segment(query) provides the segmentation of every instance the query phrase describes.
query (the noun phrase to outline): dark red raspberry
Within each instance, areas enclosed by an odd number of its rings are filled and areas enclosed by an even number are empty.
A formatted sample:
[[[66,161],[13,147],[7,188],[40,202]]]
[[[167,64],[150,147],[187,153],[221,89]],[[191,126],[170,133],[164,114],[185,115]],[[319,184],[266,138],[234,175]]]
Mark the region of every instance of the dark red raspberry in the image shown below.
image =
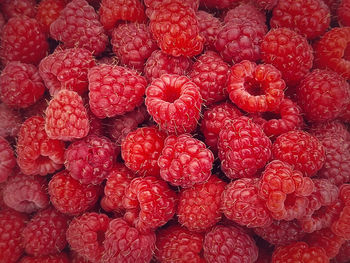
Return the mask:
[[[42,28],[45,33],[49,34],[50,30],[50,25],[59,17],[60,13],[64,8],[66,4],[66,0],[41,0],[37,7],[37,12],[35,17],[37,21],[38,21]]]
[[[61,253],[53,255],[41,256],[37,257],[25,256],[18,262],[20,263],[69,263],[69,260],[67,254],[63,252],[61,252]]]
[[[348,0],[341,0],[338,7],[337,12],[338,21],[341,26],[350,26],[350,14],[349,16],[350,10],[350,1]]]
[[[271,10],[277,5],[278,1],[279,0],[254,0],[253,2],[259,7],[263,9],[270,10]]]
[[[60,213],[55,209],[51,207],[46,209],[38,212],[25,227],[22,234],[25,251],[27,254],[37,256],[35,257],[58,253],[63,250],[67,243],[66,238],[66,231],[68,227],[68,217]]]
[[[75,251],[86,259],[92,262],[99,262],[101,259],[104,250],[103,245],[104,237],[108,227],[110,220],[107,215],[103,214],[93,213],[85,213],[79,217],[75,217],[71,222],[67,230],[67,240],[69,244],[71,249]]]
[[[143,0],[144,3],[147,8],[145,12],[148,17],[151,17],[152,13],[154,10],[160,8],[158,7],[161,3],[162,4],[165,2],[172,2],[168,0]],[[184,0],[183,3],[187,5],[187,6],[195,11],[197,11],[199,7],[200,0]]]
[[[278,136],[272,147],[272,153],[274,158],[280,160],[289,164],[293,166],[297,170],[301,172],[306,176],[314,176],[322,167],[324,163],[325,159],[325,150],[321,143],[317,138],[306,132],[302,131],[291,131]]]
[[[24,15],[32,18],[35,17],[36,13],[36,1],[34,0],[2,0],[1,3],[1,10],[7,20],[8,20],[13,17],[20,16]]]
[[[190,188],[181,190],[179,196],[179,201],[177,211],[178,220],[181,225],[192,231],[201,232],[206,230],[213,226],[220,221],[222,215],[221,206],[222,194],[227,184],[213,174],[205,183],[196,185]]]
[[[219,134],[218,143],[218,147],[219,151],[218,154],[221,161],[221,168],[227,177],[231,179],[256,176],[258,171],[263,168],[270,158],[271,156],[271,149],[272,145],[271,141],[264,133],[261,127],[253,122],[249,117],[240,117],[233,120],[226,121]]]
[[[332,224],[331,227],[332,232],[334,233],[338,236],[343,237],[348,240],[349,238],[350,240],[350,184],[343,184],[340,188],[340,192],[339,197],[341,201],[341,204],[337,217]]]
[[[198,22],[199,32],[200,36],[206,41],[204,41],[204,45],[207,49],[214,50],[215,50],[215,44],[218,32],[222,26],[222,22],[216,17],[212,14],[202,10],[200,10],[196,12],[196,14]]]
[[[175,133],[179,134],[192,131],[196,129],[200,115],[202,100],[199,89],[188,77],[172,74],[163,74],[160,78],[156,79],[147,87],[145,103],[148,111],[160,128],[170,133]]]
[[[344,263],[349,262],[350,258],[350,240],[346,240],[348,241],[345,241],[339,250],[339,252],[336,256],[334,260],[335,263]]]
[[[284,79],[287,85],[296,85],[310,70],[313,64],[313,48],[308,44],[307,39],[290,29],[286,28],[277,28],[269,31],[265,36],[261,44],[261,54],[262,60],[266,63],[271,64],[281,71],[283,79]]]
[[[121,115],[134,109],[142,103],[147,83],[145,78],[135,71],[124,67],[101,64],[90,69],[88,74],[89,86],[89,103],[91,110],[97,117],[101,118],[112,117],[117,115]]]
[[[181,263],[185,263],[189,262],[196,263],[200,263],[204,262],[202,254],[201,256],[204,236],[204,234],[192,232],[185,228],[178,225],[173,225],[166,228],[161,229],[157,234],[157,238],[155,256],[159,262],[166,263],[170,263],[174,262]]]
[[[254,240],[247,234],[237,227],[231,226],[227,226],[217,225],[206,233],[203,244],[204,256],[206,262],[233,262],[248,263],[255,262],[258,257],[258,249],[256,245]]]
[[[9,137],[13,137],[17,136],[19,130],[22,122],[22,118],[20,112],[10,108],[5,104],[4,103],[0,103],[0,136],[5,137],[3,138]]]
[[[236,4],[240,2],[240,0],[200,0],[200,5],[205,8],[210,9],[225,9],[234,7]]]
[[[347,126],[339,120],[335,120],[335,121],[326,122],[313,124],[310,129],[310,133],[317,137],[319,139],[327,138],[327,137],[335,135],[339,137],[341,140],[345,140],[346,142],[350,142],[350,131],[348,131]]]
[[[12,175],[13,170],[16,165],[16,158],[13,150],[10,144],[5,138],[0,136],[0,183],[5,182],[10,175]]]
[[[85,185],[81,184],[69,175],[68,171],[64,170],[60,172],[55,174],[50,181],[48,186],[48,190],[50,197],[51,202],[56,209],[62,213],[70,215],[78,215],[84,212],[93,206],[96,202],[99,196],[99,186],[91,185]]]
[[[70,250],[70,263],[91,263],[91,262],[87,260],[79,254],[78,254],[72,250]]]
[[[140,178],[134,178],[128,187],[125,191],[125,195],[123,199],[123,205],[126,211],[124,218],[142,232],[146,232],[161,226],[168,222],[173,217],[175,213],[177,201],[177,194],[169,187],[165,181],[152,176],[147,176]]]
[[[224,22],[227,23],[231,20],[237,19],[248,19],[257,23],[263,25],[266,23],[266,15],[257,8],[253,3],[248,3],[250,2],[244,3],[245,2],[239,4],[238,6],[227,11],[224,18]]]

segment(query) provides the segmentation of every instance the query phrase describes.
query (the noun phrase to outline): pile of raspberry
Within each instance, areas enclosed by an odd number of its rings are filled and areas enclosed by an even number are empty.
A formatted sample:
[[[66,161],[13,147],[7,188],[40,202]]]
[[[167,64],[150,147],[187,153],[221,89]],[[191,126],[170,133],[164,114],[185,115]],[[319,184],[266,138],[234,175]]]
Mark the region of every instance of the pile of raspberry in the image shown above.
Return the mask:
[[[190,263],[286,263],[347,263],[350,259],[350,0],[28,0],[0,0],[0,263]]]

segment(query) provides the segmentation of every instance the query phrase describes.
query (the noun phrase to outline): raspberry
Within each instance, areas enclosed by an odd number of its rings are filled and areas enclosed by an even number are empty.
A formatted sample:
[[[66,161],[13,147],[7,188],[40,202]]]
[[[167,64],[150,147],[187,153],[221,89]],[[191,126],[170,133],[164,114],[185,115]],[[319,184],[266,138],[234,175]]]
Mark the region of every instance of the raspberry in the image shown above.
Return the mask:
[[[168,0],[144,0],[144,3],[147,8],[145,12],[148,17],[151,17],[152,13],[155,9],[158,9],[160,4],[162,4],[166,2],[171,2]],[[199,7],[200,0],[184,0],[183,3],[187,5],[187,6],[195,11],[197,11]]]
[[[240,0],[200,0],[200,5],[208,9],[225,9],[230,8],[237,4]]]
[[[261,127],[253,122],[252,120],[247,117],[240,117],[233,120],[225,121],[223,128],[219,134],[218,143],[218,154],[221,161],[221,168],[227,177],[231,179],[246,177],[252,177],[256,175],[259,170],[263,168],[271,156],[271,148],[272,144],[270,139],[265,135]]]
[[[252,3],[246,2],[248,3],[242,3],[238,6],[232,9],[228,10],[228,11],[225,15],[224,20],[225,24],[232,20],[237,19],[245,19],[249,18],[250,21],[253,21],[257,23],[262,25],[266,24],[266,15],[262,12],[254,5]]]
[[[150,29],[154,37],[162,51],[173,56],[177,57],[182,55],[190,57],[200,54],[202,52],[204,39],[199,34],[198,20],[197,22],[195,11],[182,1],[177,0],[175,1],[163,1],[156,6],[150,17]]]
[[[69,262],[74,263],[91,263],[91,262],[87,260],[79,254],[78,254],[72,250],[70,250],[70,259],[71,261]]]
[[[22,122],[22,118],[19,112],[7,107],[5,103],[0,103],[0,136],[5,137],[3,138],[9,137],[13,137],[17,136],[17,134],[20,128]]]
[[[201,254],[203,242],[204,237],[203,234],[191,232],[185,228],[178,225],[173,225],[166,228],[161,229],[157,234],[157,239],[156,246],[157,248],[155,256],[160,262],[165,263],[170,263],[174,262],[181,263],[185,263],[189,262],[198,263],[205,262]]]
[[[347,240],[350,239],[350,184],[343,184],[340,188],[340,193],[339,195],[342,205],[338,213],[338,218],[332,223],[331,228],[332,232],[336,234],[338,236],[343,237]]]
[[[160,177],[174,186],[180,186],[185,188],[192,187],[193,185],[207,181],[211,175],[211,171],[214,160],[214,154],[208,149],[204,143],[194,138],[189,134],[183,134],[179,136],[172,135],[166,138],[162,152],[158,160],[158,164],[160,168]]]
[[[227,89],[231,100],[240,108],[248,112],[260,112],[277,110],[282,101],[284,96],[285,83],[282,78],[280,71],[273,66],[268,64],[262,64],[258,65],[253,62],[245,60],[232,66],[229,77]]]
[[[334,262],[339,263],[345,263],[349,261],[350,259],[350,240],[346,240],[348,241],[345,241],[339,250],[339,252],[336,256],[334,260]]]
[[[9,62],[2,71],[0,77],[0,97],[1,101],[11,107],[18,108],[25,108],[32,105],[42,97],[45,91],[45,87],[37,69],[34,65],[13,61],[15,62]]]
[[[337,10],[337,14],[339,22],[342,26],[350,26],[350,15],[349,17],[350,9],[350,1],[348,0],[341,0]]]
[[[51,95],[53,96],[62,89],[72,90],[82,94],[86,92],[88,87],[88,81],[87,77],[88,69],[96,65],[91,52],[84,48],[73,48],[62,50],[58,49],[53,53],[44,58],[39,65],[39,72],[43,80]]]
[[[270,10],[271,10],[277,5],[278,1],[279,0],[254,0],[254,3],[259,7],[263,9]]]
[[[0,236],[0,261],[4,263],[11,263],[16,262],[21,256],[24,251],[23,245],[22,234],[24,228],[25,228],[27,217],[23,214],[20,213],[13,210],[0,210],[0,232],[2,233]]]
[[[345,140],[346,142],[350,142],[350,133],[347,129],[346,125],[340,121],[339,120],[335,120],[335,121],[326,122],[313,124],[311,127],[310,132],[312,134],[321,140],[324,138],[335,135],[336,136],[342,140]]]
[[[104,251],[102,242],[104,241],[104,236],[109,224],[110,220],[107,215],[103,214],[93,213],[85,213],[79,217],[75,217],[71,222],[67,230],[67,240],[72,250],[76,251],[80,255],[86,259],[92,262],[99,262]]]
[[[101,118],[112,117],[117,115],[121,115],[134,109],[142,103],[147,83],[146,79],[135,71],[124,67],[101,64],[90,69],[88,74],[89,86],[89,103],[91,110],[97,117]]]
[[[46,209],[38,212],[25,227],[22,234],[25,251],[27,254],[37,256],[35,257],[58,253],[63,250],[67,243],[66,238],[66,232],[68,225],[68,218],[53,208],[50,207]]]
[[[140,231],[145,232],[154,229],[163,225],[171,219],[175,212],[177,201],[176,193],[171,189],[169,187],[165,181],[152,176],[148,176],[140,178],[134,178],[128,187],[125,191],[125,195],[123,199],[123,205],[126,211],[124,218],[133,225]]]
[[[237,262],[246,263],[255,262],[258,257],[258,249],[253,239],[239,228],[232,226],[227,226],[217,225],[208,232],[206,233],[203,244],[204,256],[207,262]]]
[[[202,10],[200,10],[196,12],[196,14],[198,22],[199,32],[200,36],[204,39],[204,45],[207,49],[214,50],[215,50],[215,44],[218,32],[222,26],[222,24],[220,20],[212,14]]]
[[[313,39],[318,37],[325,33],[328,28],[330,24],[330,11],[327,5],[323,1],[319,0],[307,0],[302,2],[298,2],[291,0],[284,1],[279,1],[273,10],[272,16],[270,22],[271,27],[274,28],[282,27],[289,28],[295,31],[300,34],[305,36],[309,39]]]
[[[200,91],[203,101],[204,105],[209,105],[223,100],[227,98],[227,93],[226,88],[228,76],[229,68],[228,64],[224,62],[220,56],[216,53],[212,51],[207,51],[200,56],[194,64],[189,74],[189,78],[197,85]]]
[[[41,26],[43,30],[46,34],[49,34],[50,30],[50,26],[59,16],[61,11],[64,9],[66,0],[41,0],[37,7],[37,12],[35,17]]]
[[[34,0],[2,0],[1,3],[1,10],[4,15],[6,20],[8,20],[13,17],[25,15],[25,16],[33,18],[36,14],[36,1]]]
[[[196,185],[187,189],[183,189],[180,191],[179,200],[177,211],[178,220],[181,225],[184,226],[191,231],[201,232],[206,230],[213,226],[220,221],[222,213],[221,210],[221,197],[226,185],[226,183],[214,175],[212,175],[205,183]]]
[[[306,176],[313,176],[320,170],[324,163],[325,159],[325,152],[324,148],[321,143],[317,138],[306,132],[302,131],[291,131],[281,135],[277,137],[272,147],[272,153],[274,158],[282,161],[294,166],[295,169],[300,171]]]
[[[49,204],[49,200],[48,195],[46,190],[47,186],[46,180],[44,178],[37,176],[32,176],[24,175],[20,173],[16,175],[9,178],[4,188],[3,193],[3,199],[5,204],[9,207],[19,212],[30,213],[34,212],[38,210],[46,208]]]
[[[270,225],[272,223],[272,219],[269,211],[266,206],[265,202],[259,197],[258,192],[259,191],[258,186],[259,178],[242,178],[229,183],[222,195],[222,209],[226,217],[231,220],[241,225],[249,227],[262,227]]]
[[[24,63],[33,64],[38,64],[41,59],[45,57],[48,50],[48,43],[45,35],[41,28],[40,24],[33,18],[29,18],[26,16],[18,16],[10,19],[4,26],[1,32],[1,37],[0,56],[4,64],[6,64],[11,61],[19,61]]]
[[[90,128],[89,120],[87,115],[87,111],[83,104],[83,100],[75,91],[65,90],[61,90],[51,99],[45,112],[46,116],[45,123],[45,130],[50,139],[57,139],[61,140],[68,141],[85,137],[88,133]]]
[[[140,71],[142,71],[144,67],[145,61],[149,58],[153,51],[159,49],[153,38],[148,26],[146,24],[132,23],[127,24],[122,24],[117,27],[113,30],[112,35],[111,43],[113,47],[113,51],[122,64]]]
[[[68,255],[63,252],[58,254],[52,255],[43,256],[35,257],[25,256],[18,262],[21,263],[69,263]]]
[[[121,147],[121,154],[126,166],[134,172],[139,175],[146,175],[159,176],[160,169],[157,162],[159,157],[161,154],[166,136],[165,134],[154,127],[144,127],[136,129],[135,131],[129,133],[123,141]]]
[[[16,165],[16,160],[13,149],[12,149],[10,144],[9,143],[5,138],[0,136],[0,183],[5,182],[7,179],[9,175],[11,175],[13,170]]]
[[[96,202],[98,198],[99,192],[99,186],[91,185],[85,185],[81,184],[69,175],[68,171],[64,170],[60,172],[55,174],[50,181],[48,186],[48,190],[50,197],[51,202],[56,209],[62,213],[70,215],[77,215],[82,213],[92,207]]]
[[[170,133],[177,133],[179,134],[193,131],[197,127],[197,123],[200,117],[201,106],[202,100],[199,89],[196,84],[195,84],[186,77],[173,74],[163,74],[160,78],[156,79],[147,87],[145,103],[148,111],[160,128]]]
[[[278,29],[273,29],[268,32],[261,43],[261,54],[262,60],[266,63],[271,64],[281,71],[283,78],[288,86],[294,86],[309,72],[313,64],[313,48],[308,44],[307,39],[290,29],[286,28],[276,28]]]

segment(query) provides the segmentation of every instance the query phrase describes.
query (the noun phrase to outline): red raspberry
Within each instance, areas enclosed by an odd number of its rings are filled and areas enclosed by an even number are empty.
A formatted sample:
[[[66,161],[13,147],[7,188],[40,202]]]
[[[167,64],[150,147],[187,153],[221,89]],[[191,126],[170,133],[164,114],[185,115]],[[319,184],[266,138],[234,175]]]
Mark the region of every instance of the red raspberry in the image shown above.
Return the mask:
[[[90,126],[86,108],[84,106],[82,98],[75,92],[73,91],[62,89],[51,99],[45,112],[46,116],[45,121],[45,130],[50,139],[57,139],[61,140],[68,141],[85,137],[89,133]]]
[[[18,262],[21,263],[69,263],[69,261],[68,257],[66,253],[63,252],[58,254],[52,255],[43,256],[35,257],[25,256]]]
[[[170,133],[175,133],[179,134],[192,131],[196,129],[198,121],[200,117],[201,106],[202,100],[199,89],[190,79],[184,76],[169,74],[163,74],[160,78],[156,79],[147,87],[145,103],[148,111],[160,128]]]
[[[42,97],[45,91],[45,87],[37,69],[34,65],[13,61],[15,62],[9,62],[2,71],[0,77],[0,97],[1,101],[11,107],[18,108],[25,108],[32,105]]]
[[[206,230],[213,226],[220,221],[222,215],[221,208],[221,197],[226,185],[226,183],[214,175],[212,175],[205,183],[196,185],[187,189],[183,189],[180,191],[179,200],[177,211],[178,220],[181,225],[184,226],[191,231],[201,232]]]
[[[0,57],[4,64],[6,64],[11,61],[19,61],[24,63],[33,64],[38,64],[42,58],[46,56],[48,49],[48,43],[45,35],[40,25],[37,20],[33,18],[29,18],[25,16],[12,17],[3,28],[1,32],[1,36]]]
[[[254,0],[253,2],[259,7],[263,9],[270,10],[271,10],[277,5],[278,1],[279,0]]]
[[[20,173],[16,175],[9,178],[4,188],[3,193],[3,199],[6,205],[11,208],[17,211],[27,213],[29,214],[38,210],[46,208],[49,204],[49,200],[48,195],[46,191],[47,185],[45,178],[37,176],[31,176],[20,174]]]
[[[96,202],[98,198],[99,192],[99,186],[91,185],[85,185],[81,184],[69,175],[68,171],[64,170],[60,172],[55,174],[50,181],[48,186],[48,190],[50,197],[51,202],[56,209],[62,213],[70,215],[77,215],[82,213],[92,207]]]
[[[4,263],[13,263],[18,261],[24,251],[22,236],[23,229],[25,228],[27,217],[23,214],[20,213],[13,210],[0,210],[0,232],[2,233],[0,236],[0,261]]]
[[[160,168],[160,176],[166,181],[175,186],[180,186],[185,188],[192,187],[193,185],[207,181],[211,175],[211,171],[214,160],[214,155],[206,146],[202,141],[196,139],[189,134],[183,134],[179,136],[172,135],[166,138],[162,152],[158,160],[158,164]]]
[[[350,131],[347,130],[347,126],[339,120],[335,120],[335,121],[326,122],[313,124],[310,130],[310,133],[317,137],[317,138],[321,140],[324,138],[335,135],[342,140],[345,140],[346,142],[350,142]]]
[[[268,226],[272,223],[272,219],[269,211],[266,206],[265,202],[258,196],[259,187],[258,189],[259,178],[242,178],[229,183],[222,195],[222,208],[223,212],[227,218],[241,225],[249,227],[264,227]]]
[[[306,176],[314,176],[322,167],[324,163],[325,159],[325,150],[321,143],[317,138],[306,132],[302,131],[291,131],[278,136],[272,147],[272,153],[274,158],[282,161],[294,166],[295,169],[300,171]]]
[[[66,231],[68,227],[68,218],[53,208],[51,207],[46,209],[38,212],[34,216],[24,229],[22,234],[25,251],[27,254],[37,256],[35,257],[58,253],[65,248],[67,242],[66,239]]]
[[[207,262],[233,262],[248,263],[255,262],[258,257],[258,249],[253,239],[239,228],[232,226],[227,226],[217,225],[208,232],[206,233],[203,244],[204,256]]]
[[[177,201],[176,193],[169,187],[165,181],[152,176],[148,176],[140,178],[134,178],[128,187],[125,191],[125,195],[123,199],[123,205],[126,211],[124,218],[139,230],[145,232],[154,229],[163,225],[173,217],[175,212]]]
[[[24,15],[28,17],[34,18],[36,14],[36,1],[34,0],[2,0],[1,3],[1,10],[4,15],[6,20],[8,20],[13,17],[20,16]]]
[[[270,139],[265,135],[261,127],[253,122],[252,120],[247,117],[240,117],[233,120],[226,121],[219,134],[218,143],[218,154],[221,161],[221,168],[227,177],[231,179],[256,176],[258,171],[263,168],[270,158],[271,156],[271,148],[272,144]]]
[[[200,91],[203,100],[203,104],[208,105],[221,101],[227,98],[228,96],[226,88],[227,84],[229,68],[228,64],[224,62],[220,56],[216,53],[212,51],[207,51],[200,56],[194,64],[189,74],[189,78],[197,85]]]
[[[105,239],[103,243],[104,247],[104,251],[101,262],[104,263],[144,262],[150,262],[155,249],[156,235],[152,232],[145,233],[141,233],[138,229],[131,226],[125,221],[121,218],[116,218],[111,221],[107,230],[105,234]]]
[[[200,10],[196,12],[196,14],[198,22],[199,32],[200,36],[205,40],[204,42],[204,46],[211,50],[215,50],[215,44],[218,32],[222,26],[222,22],[216,17],[212,14],[202,10]]]
[[[196,18],[195,10],[189,7],[188,4],[180,0],[174,1],[164,1],[157,6],[155,8],[150,17],[150,29],[161,50],[166,53],[177,57],[182,55],[190,57],[200,54],[202,52],[204,39],[199,34],[198,22]]]
[[[191,69],[192,63],[191,59],[187,57],[183,56],[176,57],[169,55],[165,53],[160,50],[155,50],[147,60],[144,68],[144,72],[145,76],[150,83],[155,79],[160,78],[164,74],[168,74],[187,75]]]
[[[337,10],[337,15],[339,24],[341,24],[341,26],[350,26],[350,1],[348,0],[341,0]]]
[[[37,7],[37,12],[35,17],[41,26],[43,30],[46,34],[49,34],[50,30],[50,25],[59,17],[60,13],[64,8],[66,4],[66,0],[41,0]]]
[[[172,2],[168,0],[144,0],[144,3],[147,8],[145,12],[148,17],[151,17],[152,13],[154,10],[159,8],[158,6],[166,2]],[[188,5],[188,8],[192,8],[195,11],[197,11],[199,7],[200,0],[183,0],[182,2],[187,5]]]
[[[72,90],[82,94],[86,92],[88,87],[88,81],[87,77],[88,69],[96,65],[96,63],[90,51],[84,48],[70,48],[72,49],[57,50],[43,59],[39,65],[39,72],[43,80],[51,95],[53,96],[62,89]]]
[[[135,71],[124,67],[101,64],[89,70],[88,76],[89,84],[89,103],[91,110],[97,117],[101,118],[112,117],[118,115],[122,115],[125,113],[133,110],[143,102],[143,98],[147,84],[146,79]]]
[[[226,9],[231,8],[237,4],[241,0],[200,0],[200,5],[208,9]]]
[[[262,12],[253,4],[248,2],[246,3],[243,2],[238,6],[232,9],[228,10],[229,11],[225,14],[224,21],[226,23],[227,23],[231,20],[238,19],[248,19],[257,23],[262,25],[266,24],[266,15]]]
[[[13,170],[16,165],[16,160],[13,149],[9,143],[5,138],[0,136],[0,183],[5,182],[10,175],[11,175]]]
[[[343,237],[348,240],[349,238],[350,240],[350,184],[343,184],[340,188],[340,192],[339,197],[341,201],[342,204],[340,208],[338,213],[338,217],[332,224],[331,228],[332,232],[339,236]]]
[[[344,263],[349,262],[350,258],[350,240],[346,240],[348,241],[345,241],[339,250],[339,252],[336,256],[334,260],[334,262],[339,263]]]
[[[72,250],[70,250],[70,259],[71,261],[69,262],[74,263],[91,263],[91,262],[87,260],[79,254],[78,254]]]
[[[262,60],[266,63],[271,64],[281,71],[283,79],[284,79],[287,85],[296,85],[310,70],[313,64],[313,48],[308,44],[307,39],[290,29],[286,28],[277,28],[269,31],[265,36],[261,44],[261,54]]]
[[[106,230],[107,231],[110,220],[107,215],[103,214],[93,213],[85,213],[79,217],[75,217],[71,222],[67,230],[67,240],[69,244],[71,249],[75,251],[86,259],[92,262],[100,262],[104,250],[103,243]]]
[[[282,263],[290,261],[291,262],[299,262],[304,263],[308,262],[319,263],[328,263],[329,259],[324,249],[322,248],[309,246],[306,242],[296,242],[289,245],[285,246],[278,247],[273,253],[272,258],[272,263]]]
[[[173,225],[166,228],[161,229],[157,234],[157,238],[155,256],[159,262],[166,263],[170,263],[174,262],[181,263],[185,263],[189,262],[196,263],[200,263],[205,262],[201,254],[203,243],[204,235],[200,233],[195,233],[190,231],[185,228],[178,225]]]
[[[3,138],[9,137],[13,137],[17,136],[17,134],[20,128],[22,122],[22,118],[19,112],[7,107],[5,103],[0,103],[0,136],[5,137]]]

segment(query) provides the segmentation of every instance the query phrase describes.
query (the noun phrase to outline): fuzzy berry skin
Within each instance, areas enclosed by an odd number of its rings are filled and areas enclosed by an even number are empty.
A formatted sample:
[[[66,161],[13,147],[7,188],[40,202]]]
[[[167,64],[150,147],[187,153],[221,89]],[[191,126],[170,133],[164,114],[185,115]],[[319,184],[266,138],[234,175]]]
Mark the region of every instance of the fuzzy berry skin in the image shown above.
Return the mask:
[[[349,17],[350,9],[350,1],[348,0],[341,0],[339,6],[337,10],[337,15],[339,22],[341,26],[350,26],[350,15]]]
[[[68,227],[68,217],[60,213],[55,209],[51,207],[46,209],[38,212],[25,227],[22,234],[25,251],[27,254],[35,256],[43,256],[51,254],[55,254],[63,250],[67,243],[66,238],[66,231]]]
[[[341,206],[339,210],[338,211],[337,217],[333,222],[331,226],[331,228],[332,232],[338,236],[343,237],[347,240],[349,240],[350,238],[350,188],[350,184],[344,184],[340,187],[339,198],[341,202]]]
[[[159,78],[154,80],[146,89],[146,95],[145,104],[149,113],[153,118],[155,122],[159,125],[161,129],[169,133],[175,133],[179,134],[192,131],[196,129],[200,115],[202,100],[199,89],[188,77],[172,74],[164,74]]]
[[[277,5],[278,1],[279,0],[254,0],[253,2],[259,7],[266,10],[271,10]]]
[[[49,204],[49,198],[46,190],[47,186],[46,180],[44,178],[37,176],[29,176],[20,173],[16,175],[9,178],[3,190],[3,199],[5,204],[9,207],[19,212],[28,213],[28,214],[46,208]]]
[[[61,253],[53,255],[42,256],[34,257],[29,256],[25,256],[18,262],[21,263],[68,263],[70,262],[68,257],[66,253],[62,252]]]
[[[345,241],[339,250],[339,252],[336,256],[334,260],[337,263],[345,263],[349,261],[350,259],[350,240],[346,240],[348,241]]]
[[[169,187],[165,181],[152,176],[147,176],[140,178],[134,178],[128,187],[125,191],[125,195],[123,199],[123,205],[126,210],[124,217],[129,223],[133,225],[143,233],[161,226],[167,222],[174,216],[177,203],[177,194]]]
[[[17,136],[19,130],[22,123],[22,117],[20,113],[20,112],[8,107],[5,103],[0,103],[0,136],[5,137],[3,138],[9,137],[13,137]]]
[[[207,232],[205,236],[203,245],[204,255],[206,262],[231,262],[252,263],[256,261],[258,257],[258,249],[254,241],[251,237],[238,227],[230,226],[217,225]]]
[[[146,7],[146,15],[149,17],[151,17],[152,13],[154,10],[159,8],[159,5],[165,2],[172,2],[168,0],[145,0],[143,1]],[[200,0],[184,0],[183,3],[187,5],[187,6],[195,11],[198,11]]]
[[[89,86],[89,103],[91,110],[97,117],[101,118],[112,117],[117,115],[121,115],[134,109],[142,103],[147,83],[146,79],[135,71],[124,67],[101,64],[90,69],[88,74]]]
[[[45,87],[43,82],[39,74],[38,69],[34,65],[23,63],[17,61],[13,61],[8,63],[2,71],[0,77],[0,97],[1,101],[10,107],[17,108],[26,108],[36,103],[43,95],[45,91]]]
[[[84,212],[93,206],[96,202],[99,196],[99,186],[91,185],[85,185],[81,184],[69,175],[68,171],[64,170],[53,176],[48,185],[48,190],[50,197],[51,202],[56,209],[62,213],[69,215],[78,215]]]
[[[232,20],[237,19],[245,19],[249,18],[250,21],[253,21],[259,24],[264,25],[266,22],[266,15],[257,8],[253,3],[248,3],[250,2],[244,3],[245,2],[238,4],[238,6],[227,11],[224,18],[224,22],[227,23]]]
[[[212,14],[202,10],[197,10],[196,15],[198,21],[199,33],[202,38],[204,38],[204,47],[210,50],[215,50],[215,43],[217,35],[219,31],[222,26],[222,22],[216,17]]]
[[[298,84],[310,70],[313,64],[313,48],[308,44],[307,39],[290,29],[286,28],[276,28],[278,29],[273,29],[268,32],[261,43],[261,54],[262,60],[266,63],[271,64],[281,71],[283,79],[284,79],[287,85],[293,86]]]
[[[192,232],[185,228],[178,225],[173,225],[166,228],[161,229],[157,234],[157,238],[155,256],[159,262],[166,263],[170,263],[174,262],[181,263],[185,263],[189,262],[196,263],[203,263],[204,260],[201,254],[203,244],[204,234]]]
[[[350,132],[347,128],[347,127],[342,121],[338,120],[334,120],[334,121],[319,123],[313,124],[309,130],[311,134],[315,136],[319,139],[321,140],[330,136],[338,136],[339,140],[343,140],[346,142],[350,142]]]
[[[160,156],[164,146],[164,142],[166,138],[166,135],[155,127],[144,127],[136,129],[135,131],[129,133],[123,141],[121,147],[121,154],[126,166],[134,172],[139,175],[144,176],[159,176],[160,169],[157,162],[159,157]]]
[[[67,240],[69,244],[71,249],[75,251],[86,259],[92,262],[99,262],[101,258],[104,249],[102,243],[104,240],[103,236],[107,230],[110,220],[107,215],[103,214],[93,213],[85,213],[79,217],[75,217],[71,222],[67,230]]]
[[[45,120],[45,130],[49,138],[67,141],[70,141],[74,139],[79,139],[84,137],[88,134],[90,127],[89,121],[86,108],[84,106],[82,98],[75,91],[65,90],[61,90],[51,99],[45,112],[46,117]]]
[[[188,4],[179,0],[174,1],[164,1],[155,7],[150,16],[150,29],[158,45],[164,53],[177,57],[182,55],[184,56],[191,57],[199,54],[202,52],[204,39],[200,36],[199,31],[198,22],[196,18],[195,10],[189,8]]]
[[[194,138],[189,134],[183,134],[179,136],[172,135],[166,138],[162,152],[158,160],[158,164],[160,168],[160,177],[174,186],[180,186],[186,188],[191,187],[196,184],[206,182],[211,175],[211,171],[214,160],[214,155],[206,146],[203,142]]]
[[[49,34],[50,30],[50,25],[59,17],[60,13],[64,8],[66,4],[65,0],[41,0],[37,7],[37,12],[35,17],[41,26],[43,30],[46,34]]]
[[[41,28],[40,24],[33,18],[29,18],[26,16],[18,16],[10,19],[4,26],[1,32],[1,37],[0,56],[3,63],[6,64],[11,61],[19,61],[25,63],[37,65],[41,59],[45,57],[48,50],[48,43],[45,35]]]
[[[222,130],[220,131],[218,141],[218,154],[221,161],[221,168],[227,177],[231,179],[247,177],[254,177],[260,169],[262,169],[271,157],[271,149],[272,145],[271,141],[264,133],[261,127],[253,122],[249,117],[240,117],[233,120],[226,121]]]
[[[222,210],[226,217],[231,220],[241,225],[249,227],[264,227],[269,226],[272,222],[272,218],[270,212],[267,207],[263,199],[260,198],[258,194],[259,190],[258,186],[259,180],[258,178],[242,178],[231,182],[228,184],[225,190],[222,195]]]
[[[36,14],[36,1],[34,0],[2,0],[1,3],[1,10],[4,15],[6,20],[8,20],[13,17],[25,15],[25,16],[33,18]]]
[[[13,170],[16,165],[16,158],[13,150],[10,144],[5,138],[0,136],[0,183],[2,183],[6,181],[8,177],[12,174]]]

